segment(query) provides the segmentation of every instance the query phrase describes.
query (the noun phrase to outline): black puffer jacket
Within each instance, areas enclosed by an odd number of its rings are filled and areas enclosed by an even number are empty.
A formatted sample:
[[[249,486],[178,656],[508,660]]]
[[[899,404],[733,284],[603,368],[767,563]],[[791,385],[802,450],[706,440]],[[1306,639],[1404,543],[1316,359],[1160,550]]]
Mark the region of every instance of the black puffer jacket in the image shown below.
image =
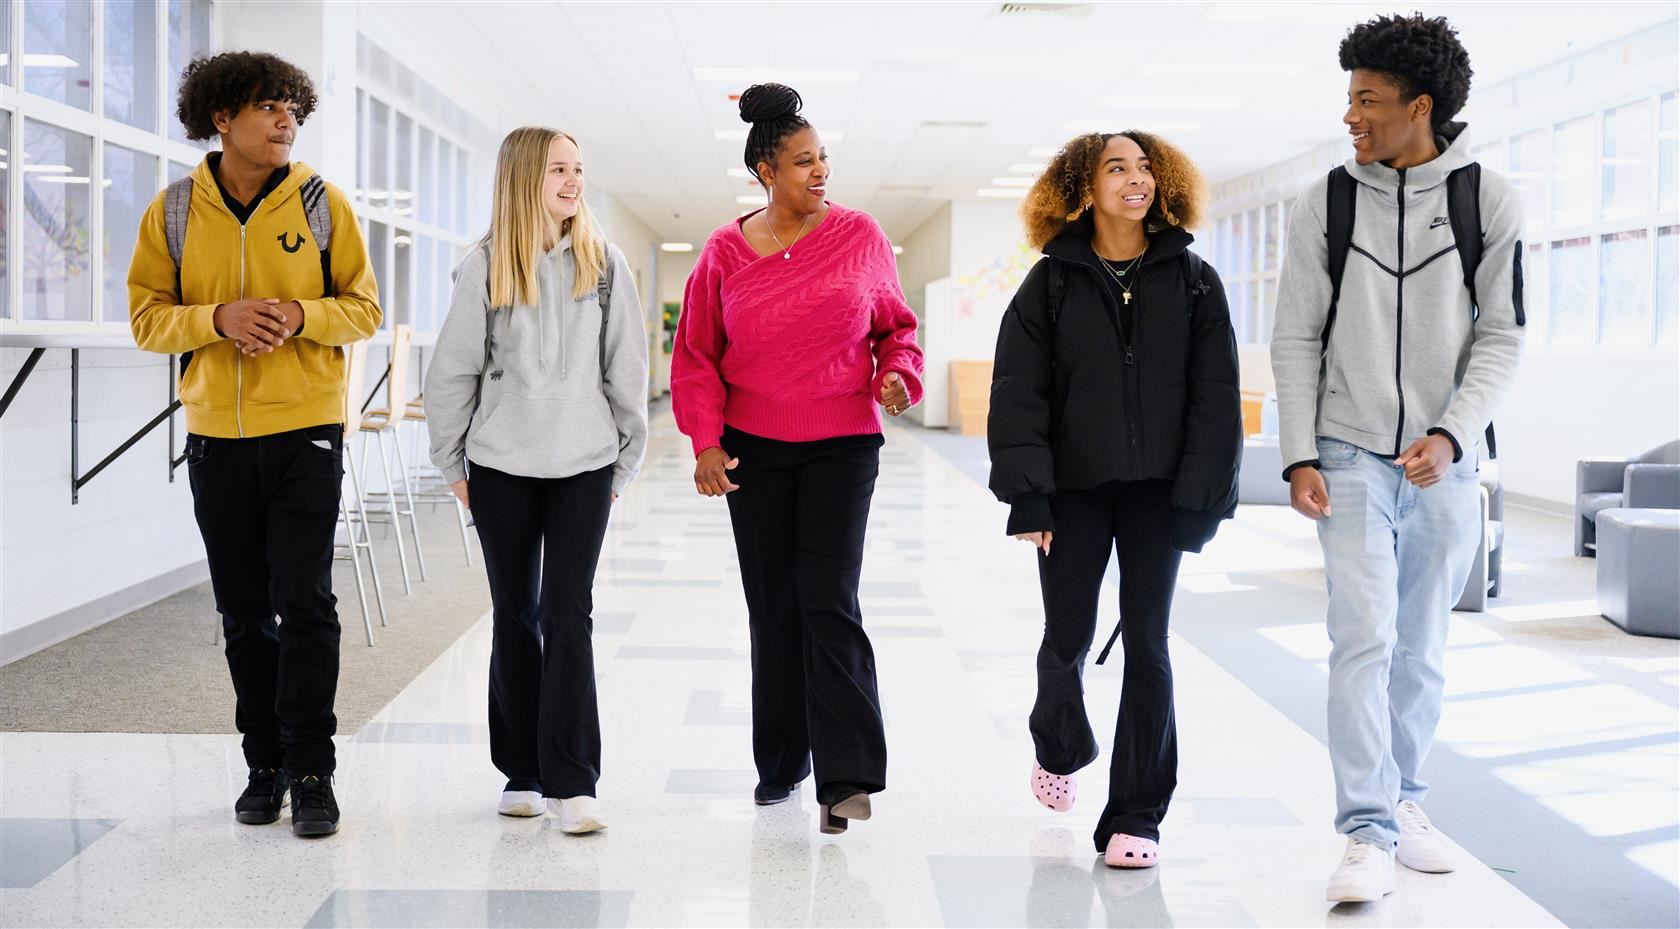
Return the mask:
[[[1119,306],[1097,276],[1103,273],[1091,245],[1091,222],[1076,222],[1044,248],[1046,257],[1030,270],[1003,317],[997,345],[988,424],[992,491],[1011,506],[1008,533],[1054,530],[1049,499],[1058,488],[1086,489],[1114,480],[1172,479],[1175,515],[1172,545],[1186,551],[1199,551],[1235,509],[1237,470],[1242,443],[1235,339],[1223,286],[1215,270],[1203,262],[1199,281],[1186,280],[1192,262],[1186,252],[1194,237],[1173,226],[1153,234],[1129,306]],[[1059,310],[1053,323],[1050,311],[1052,274],[1061,277]],[[1129,345],[1117,314],[1132,313]]]

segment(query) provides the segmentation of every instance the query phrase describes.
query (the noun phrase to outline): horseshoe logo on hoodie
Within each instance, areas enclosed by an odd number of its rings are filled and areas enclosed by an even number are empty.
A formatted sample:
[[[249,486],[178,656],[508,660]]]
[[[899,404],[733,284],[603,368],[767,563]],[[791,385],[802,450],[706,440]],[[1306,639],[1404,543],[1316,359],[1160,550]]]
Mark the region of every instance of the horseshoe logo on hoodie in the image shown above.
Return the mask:
[[[284,250],[288,253],[296,253],[301,247],[304,241],[304,237],[302,233],[294,233],[298,240],[293,244],[288,244],[287,239],[287,234],[283,232],[277,238]]]

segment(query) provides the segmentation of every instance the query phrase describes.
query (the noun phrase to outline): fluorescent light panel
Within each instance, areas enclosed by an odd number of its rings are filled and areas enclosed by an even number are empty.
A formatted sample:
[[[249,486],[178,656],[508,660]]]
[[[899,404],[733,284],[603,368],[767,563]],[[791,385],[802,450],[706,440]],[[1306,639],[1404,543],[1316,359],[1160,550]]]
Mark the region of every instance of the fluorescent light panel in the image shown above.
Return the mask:
[[[695,249],[692,243],[684,242],[666,242],[661,244],[661,251],[669,253],[686,253],[691,252]]]
[[[1008,176],[1004,177],[994,177],[990,183],[995,187],[1029,187],[1035,182],[1036,178],[1023,176]]]
[[[1026,197],[1027,190],[1018,188],[981,188],[976,191],[977,196],[985,198],[1009,198],[1018,199]]]

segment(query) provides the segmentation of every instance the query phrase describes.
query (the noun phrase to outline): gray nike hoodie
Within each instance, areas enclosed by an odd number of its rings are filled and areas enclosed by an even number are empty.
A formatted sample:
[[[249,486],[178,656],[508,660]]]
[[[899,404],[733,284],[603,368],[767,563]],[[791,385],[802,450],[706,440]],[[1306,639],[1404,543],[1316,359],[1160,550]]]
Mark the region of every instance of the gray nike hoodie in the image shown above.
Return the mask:
[[[1326,211],[1327,178],[1320,178],[1297,200],[1289,226],[1287,249],[1280,276],[1271,352],[1279,408],[1281,456],[1287,470],[1317,459],[1315,435],[1338,439],[1373,452],[1395,456],[1427,433],[1445,433],[1455,445],[1455,460],[1477,446],[1495,408],[1514,377],[1523,343],[1521,208],[1519,192],[1507,179],[1483,169],[1479,185],[1484,248],[1476,279],[1479,313],[1474,315],[1447,216],[1447,175],[1472,161],[1464,124],[1450,122],[1436,139],[1442,154],[1428,163],[1400,170],[1377,163],[1361,166],[1350,159],[1345,166],[1358,183],[1354,230],[1335,320],[1324,339],[1330,299]]]
[[[638,473],[647,445],[648,350],[646,330],[633,272],[618,247],[606,245],[613,268],[605,337],[605,371],[601,366],[603,317],[596,288],[577,300],[571,296],[577,268],[566,235],[538,264],[539,303],[535,306],[519,305],[492,311],[487,296],[488,249],[473,248],[455,271],[452,303],[438,337],[423,386],[432,462],[450,482],[466,479],[465,460],[511,474],[539,478],[563,478],[613,465],[612,491],[619,494]]]

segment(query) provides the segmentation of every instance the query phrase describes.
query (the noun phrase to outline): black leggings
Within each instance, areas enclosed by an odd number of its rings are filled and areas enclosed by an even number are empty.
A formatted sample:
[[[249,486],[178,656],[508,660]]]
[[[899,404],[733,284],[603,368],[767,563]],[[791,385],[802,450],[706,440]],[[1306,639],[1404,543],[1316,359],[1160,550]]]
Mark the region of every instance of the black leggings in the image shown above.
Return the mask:
[[[815,769],[819,802],[834,803],[855,789],[876,793],[885,787],[886,747],[872,647],[863,627],[858,595],[865,531],[884,438],[877,434],[798,443],[774,441],[727,429],[723,438],[725,452],[741,461],[730,477],[740,488],[727,496],[748,608],[752,653],[753,750],[761,782],[794,785]]]
[[[546,479],[517,476],[469,462],[469,499],[482,546],[494,609],[489,695],[490,744],[493,763],[509,779],[508,789],[539,791],[546,797],[594,796],[600,769],[601,744],[592,650],[592,588],[611,506],[611,467],[564,478]]]
[[[1069,775],[1097,759],[1098,749],[1083,700],[1082,670],[1096,631],[1100,591],[1111,549],[1118,555],[1122,645],[1124,654],[1123,685],[1111,763],[1109,797],[1093,837],[1099,852],[1115,832],[1156,840],[1176,783],[1177,751],[1167,625],[1181,553],[1169,543],[1172,520],[1171,481],[1115,481],[1087,490],[1058,491],[1052,499],[1054,527],[1050,556],[1038,556],[1046,620],[1044,636],[1037,658],[1038,694],[1029,720],[1038,762],[1050,773]]]

